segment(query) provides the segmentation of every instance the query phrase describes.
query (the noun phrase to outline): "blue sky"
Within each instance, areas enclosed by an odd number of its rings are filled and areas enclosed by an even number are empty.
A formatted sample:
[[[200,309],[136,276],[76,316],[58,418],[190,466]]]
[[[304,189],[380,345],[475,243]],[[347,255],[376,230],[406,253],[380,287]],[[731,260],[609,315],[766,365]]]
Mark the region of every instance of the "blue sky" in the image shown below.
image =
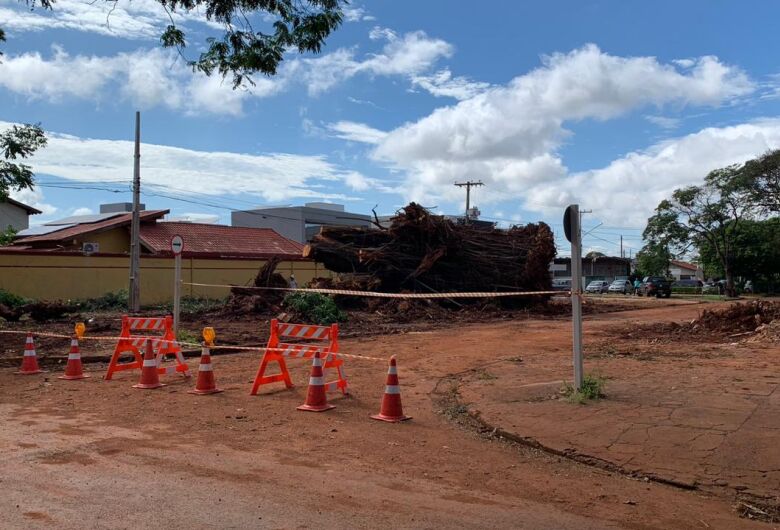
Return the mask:
[[[616,254],[620,235],[633,253],[641,246],[639,233],[655,205],[676,187],[698,183],[711,169],[746,160],[780,144],[780,79],[774,23],[780,15],[776,2],[664,1],[637,3],[614,1],[513,2],[385,1],[351,3],[345,22],[318,56],[289,54],[275,78],[255,78],[257,85],[233,92],[230,82],[193,74],[177,56],[156,46],[167,17],[153,0],[122,0],[106,22],[106,6],[75,0],[59,0],[53,12],[27,9],[15,0],[0,0],[0,23],[8,37],[0,70],[0,123],[40,122],[51,135],[50,146],[33,159],[41,186],[16,196],[45,210],[36,222],[97,209],[100,203],[131,199],[133,112],[141,109],[143,201],[151,208],[170,208],[173,215],[229,223],[231,209],[324,200],[343,203],[350,211],[391,213],[412,199],[446,214],[462,212],[465,192],[451,184],[456,180],[481,179],[487,186],[476,190],[474,201],[486,218],[506,223],[545,220],[558,232],[563,208],[572,201],[591,211],[584,224],[595,228],[584,241],[591,248]],[[196,57],[207,37],[219,31],[196,14],[177,21],[188,31],[187,57]]]

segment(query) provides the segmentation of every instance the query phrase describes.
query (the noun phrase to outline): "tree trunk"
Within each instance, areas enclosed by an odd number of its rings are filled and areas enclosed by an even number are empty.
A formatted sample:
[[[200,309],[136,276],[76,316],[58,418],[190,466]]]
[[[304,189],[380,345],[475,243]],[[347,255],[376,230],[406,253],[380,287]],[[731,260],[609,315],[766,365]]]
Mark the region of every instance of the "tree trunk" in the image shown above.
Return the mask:
[[[726,295],[729,297],[736,297],[736,291],[733,278],[733,273],[731,264],[727,263],[724,268],[725,272],[726,280]]]

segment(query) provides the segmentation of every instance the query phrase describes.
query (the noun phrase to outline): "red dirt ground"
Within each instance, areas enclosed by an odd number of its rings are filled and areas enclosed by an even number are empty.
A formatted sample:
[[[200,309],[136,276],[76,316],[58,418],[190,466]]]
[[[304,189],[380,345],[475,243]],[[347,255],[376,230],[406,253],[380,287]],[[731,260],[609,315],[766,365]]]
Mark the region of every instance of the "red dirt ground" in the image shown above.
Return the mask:
[[[354,359],[346,361],[353,396],[331,398],[337,408],[321,415],[294,410],[304,400],[308,367],[301,362],[292,363],[296,388],[290,391],[275,387],[254,398],[247,393],[259,360],[255,352],[213,358],[217,383],[227,391],[210,397],[186,394],[194,382],[164,376],[168,386],[152,391],[133,390],[136,374],[122,373],[111,382],[101,381],[102,365],[88,364],[92,379],[61,382],[54,373],[17,377],[11,368],[0,368],[0,448],[3,454],[0,505],[4,528],[55,527],[71,528],[190,527],[333,528],[337,527],[502,528],[772,528],[770,524],[739,518],[730,488],[686,490],[591,466],[476,431],[458,401],[459,380],[481,372],[498,373],[498,382],[513,375],[507,363],[533,366],[532,375],[521,374],[523,384],[561,379],[570,367],[570,324],[565,320],[530,320],[480,324],[343,340],[343,352],[381,357],[397,354],[405,409],[415,419],[402,424],[384,424],[367,418],[378,409],[386,371],[384,363]],[[642,301],[643,310],[589,317],[586,329],[633,318],[668,320],[692,318],[701,306],[667,306],[668,302]],[[567,414],[594,408],[565,404],[561,410],[550,410],[564,424]],[[724,377],[737,377],[742,367],[728,358],[719,369]],[[757,425],[756,447],[772,441],[769,434]],[[685,367],[691,389],[700,362]],[[648,371],[666,371],[664,363],[648,363]],[[723,470],[742,465],[744,458],[723,465]],[[258,329],[260,322],[245,322],[245,330]],[[778,375],[776,365],[765,368],[767,374]],[[765,427],[777,428],[776,414]],[[607,413],[604,425],[617,423]],[[612,363],[603,370],[613,376]]]

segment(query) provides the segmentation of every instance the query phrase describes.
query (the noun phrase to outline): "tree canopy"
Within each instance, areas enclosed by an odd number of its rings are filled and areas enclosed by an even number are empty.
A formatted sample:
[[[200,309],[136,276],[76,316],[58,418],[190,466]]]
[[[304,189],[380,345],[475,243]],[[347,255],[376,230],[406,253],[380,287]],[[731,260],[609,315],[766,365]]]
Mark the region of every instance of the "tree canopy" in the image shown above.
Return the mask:
[[[2,157],[0,161],[0,202],[5,201],[10,191],[17,191],[27,188],[32,189],[34,185],[32,169],[28,165],[16,160],[29,158],[38,149],[46,145],[47,141],[43,131],[39,125],[26,124],[21,126],[15,125],[0,133],[0,153]]]

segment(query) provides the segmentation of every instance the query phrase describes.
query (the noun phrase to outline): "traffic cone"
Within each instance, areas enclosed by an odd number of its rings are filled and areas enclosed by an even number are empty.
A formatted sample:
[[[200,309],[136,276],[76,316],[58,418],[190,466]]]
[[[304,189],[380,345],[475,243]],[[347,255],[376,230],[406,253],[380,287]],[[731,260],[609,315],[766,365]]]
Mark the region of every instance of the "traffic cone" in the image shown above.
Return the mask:
[[[84,374],[82,364],[79,348],[78,339],[74,336],[71,342],[71,346],[64,375],[58,377],[58,379],[70,380],[74,380],[88,378],[89,376]]]
[[[411,417],[403,414],[401,399],[399,382],[397,372],[396,358],[393,355],[390,360],[385,389],[379,414],[369,416],[373,419],[389,422],[397,422],[411,419]]]
[[[159,382],[158,365],[151,340],[146,340],[146,349],[143,361],[140,380],[138,384],[132,386],[135,388],[144,389],[155,389],[165,385]]]
[[[296,410],[322,412],[336,407],[328,404],[324,384],[323,366],[319,351],[317,351],[313,358],[311,374],[308,388],[307,397],[305,403],[297,408]]]
[[[198,370],[198,376],[195,389],[188,391],[188,393],[195,394],[210,394],[222,392],[223,390],[216,387],[210,356],[210,349],[204,345],[202,348],[202,353]]]
[[[22,364],[20,370],[16,372],[16,374],[25,375],[30,375],[44,372],[38,366],[34,342],[32,334],[28,333],[26,340]]]

